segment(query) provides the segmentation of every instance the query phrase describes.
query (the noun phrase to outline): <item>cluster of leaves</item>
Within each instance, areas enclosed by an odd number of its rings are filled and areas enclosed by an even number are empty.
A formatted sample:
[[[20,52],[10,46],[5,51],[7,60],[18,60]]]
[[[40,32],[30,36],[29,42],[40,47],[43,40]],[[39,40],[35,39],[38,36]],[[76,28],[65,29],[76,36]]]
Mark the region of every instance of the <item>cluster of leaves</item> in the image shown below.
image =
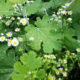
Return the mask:
[[[53,16],[52,15],[55,10],[56,15],[58,10],[65,2],[69,1],[67,0],[35,0],[30,3],[31,0],[0,0],[0,14],[4,17],[1,20],[1,15],[0,17],[0,38],[2,33],[4,33],[4,36],[6,36],[6,33],[10,31],[11,32],[13,33],[13,37],[23,37],[23,42],[19,44],[19,45],[15,47],[9,46],[5,43],[7,42],[0,42],[0,80],[42,80],[54,80],[62,78],[61,79],[63,80],[74,79],[68,75],[70,74],[71,75],[73,74],[69,72],[72,72],[75,68],[79,69],[80,65],[80,53],[77,53],[77,55],[68,51],[65,53],[66,50],[75,51],[75,49],[79,47],[80,45],[80,32],[79,28],[80,23],[78,15],[79,13],[79,5],[80,0],[72,0],[73,2],[71,6],[68,9],[73,11],[73,15],[71,17],[73,18],[73,22],[71,23],[67,22],[67,18],[71,16],[65,15],[60,15],[61,19],[60,18],[61,22],[60,22],[53,20]],[[27,20],[27,24],[23,26],[17,18],[20,18],[18,17],[25,19],[23,18],[28,19],[29,17],[29,20]],[[21,31],[17,33],[15,32],[15,28],[19,27]],[[9,26],[5,25],[7,21],[11,21]],[[63,73],[62,71],[61,73],[59,70],[59,68],[63,68]],[[64,72],[65,72],[68,74],[66,78],[64,76]],[[58,76],[55,72],[59,72],[60,73]],[[12,16],[15,19],[13,20],[12,21]],[[47,57],[45,57],[46,55],[44,54],[48,54]],[[51,79],[51,77],[54,77],[54,79]],[[68,62],[63,62],[66,60]],[[77,66],[75,65],[76,63],[77,65]],[[54,53],[55,55],[52,54]],[[56,55],[56,60],[55,58]],[[77,76],[76,74],[76,76],[75,79]],[[12,75],[12,79],[11,77]]]

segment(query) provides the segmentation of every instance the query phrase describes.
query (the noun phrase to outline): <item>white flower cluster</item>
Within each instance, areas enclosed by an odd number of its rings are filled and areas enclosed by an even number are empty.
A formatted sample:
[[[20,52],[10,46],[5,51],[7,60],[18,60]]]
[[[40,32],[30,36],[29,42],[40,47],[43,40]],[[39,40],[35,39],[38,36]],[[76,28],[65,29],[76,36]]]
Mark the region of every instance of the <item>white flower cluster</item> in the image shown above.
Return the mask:
[[[13,37],[13,39],[11,38],[13,34],[11,33],[13,32],[10,32],[6,33],[6,38],[3,33],[1,33],[0,42],[4,42],[7,41],[9,47],[10,46],[14,46],[15,47],[19,45],[20,44],[18,43],[23,41],[23,38],[21,37],[15,38],[17,37]]]
[[[60,70],[56,71],[56,75],[55,75],[49,77],[50,80],[56,80],[56,76],[57,74],[58,76],[61,72],[63,76],[63,77],[67,77],[67,72],[62,70],[64,69],[63,68],[59,68],[59,69]],[[57,80],[64,80],[62,78],[58,78]]]
[[[57,13],[54,12],[51,19],[50,20],[50,21],[55,20],[53,21],[61,22],[61,19],[63,15],[70,15],[68,16],[72,15],[72,11],[67,11],[66,8],[70,6],[71,3],[66,3],[65,5],[60,8],[57,12]],[[67,19],[68,22],[71,22],[72,20],[71,16],[70,18],[69,16]]]
[[[17,17],[17,20],[19,21],[16,22],[18,26],[19,25],[22,24],[23,26],[27,25],[27,24],[29,21],[28,22],[29,18],[23,18]],[[5,17],[8,19],[10,19],[6,21],[5,24],[6,26],[10,26],[10,25],[15,19],[15,17],[10,17],[12,18],[9,17]],[[0,17],[1,20],[3,18],[1,17]]]
[[[56,57],[53,53],[53,55],[44,55],[44,58],[48,59],[46,58],[52,59],[56,59]]]

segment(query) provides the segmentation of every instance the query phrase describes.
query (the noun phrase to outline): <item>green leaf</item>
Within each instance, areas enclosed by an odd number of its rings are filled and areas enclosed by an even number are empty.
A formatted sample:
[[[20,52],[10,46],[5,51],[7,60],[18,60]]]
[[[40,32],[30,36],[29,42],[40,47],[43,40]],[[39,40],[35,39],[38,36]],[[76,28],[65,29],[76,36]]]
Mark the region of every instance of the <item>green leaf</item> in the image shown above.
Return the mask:
[[[49,17],[48,16],[44,16],[42,20],[39,18],[37,18],[37,21],[35,23],[36,27],[33,25],[27,26],[25,29],[25,31],[27,32],[26,35],[25,41],[27,38],[28,43],[27,43],[32,49],[37,50],[37,51],[41,49],[41,44],[42,44],[44,52],[47,53],[52,53],[54,48],[54,50],[60,50],[61,48],[61,43],[60,38],[61,40],[62,36],[59,32],[57,32],[59,28],[58,27],[57,23],[55,22],[47,22],[49,21]],[[28,40],[32,37],[35,39],[32,41]]]
[[[9,16],[7,15],[12,15],[13,11],[13,3],[12,3],[8,1],[6,2],[2,0],[0,3],[0,15],[4,15]],[[3,6],[4,6],[4,7],[3,8]]]
[[[15,72],[12,74],[12,78],[13,80],[25,80],[26,79],[27,80],[29,78],[29,79],[32,78],[33,79],[29,74],[29,72],[35,71],[38,69],[42,66],[43,62],[42,62],[42,59],[40,57],[37,58],[36,56],[37,56],[35,52],[31,51],[28,54],[25,53],[25,54],[23,54],[23,56],[20,57],[21,62],[18,61],[18,62],[16,62],[16,64],[14,66],[16,72]],[[17,73],[16,73],[17,72]]]
[[[8,50],[8,54],[6,54],[6,50],[7,48],[5,46],[3,46],[4,48],[0,47],[0,49],[2,49],[3,51],[0,50],[0,80],[5,80],[6,79],[6,80],[11,80],[11,75],[14,70],[13,68],[13,65],[15,63],[16,60],[15,60],[15,54],[14,54],[14,51],[11,50]],[[1,52],[3,52],[1,53]],[[2,55],[1,55],[2,54]]]
[[[78,46],[78,43],[76,39],[72,37],[75,36],[76,36],[75,31],[75,30],[70,28],[70,29],[65,28],[64,33],[64,42],[63,42],[67,48],[71,50],[75,50]]]
[[[25,11],[26,8],[26,14],[29,15],[34,14],[38,12],[44,12],[45,8],[47,10],[51,8],[55,8],[54,9],[58,7],[65,2],[67,2],[67,0],[66,1],[62,0],[58,0],[54,1],[56,0],[51,0],[47,2],[45,2],[41,0],[35,0],[34,2],[30,4],[26,4],[23,9],[25,9],[22,11]]]
[[[24,11],[26,8],[26,12],[28,16],[29,15],[36,13],[38,10],[39,12],[39,8],[40,10],[42,3],[41,5],[41,0],[37,0],[35,1],[31,4],[26,4],[24,8]]]

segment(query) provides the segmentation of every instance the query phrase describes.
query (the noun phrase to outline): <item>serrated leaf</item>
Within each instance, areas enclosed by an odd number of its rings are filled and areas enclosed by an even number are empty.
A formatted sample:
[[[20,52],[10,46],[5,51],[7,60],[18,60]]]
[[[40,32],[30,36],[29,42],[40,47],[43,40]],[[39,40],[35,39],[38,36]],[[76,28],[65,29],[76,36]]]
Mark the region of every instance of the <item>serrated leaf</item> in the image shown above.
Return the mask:
[[[49,18],[48,16],[44,16],[42,20],[39,18],[37,18],[37,21],[35,23],[36,27],[32,25],[28,26],[25,28],[26,32],[27,32],[25,36],[26,36],[25,41],[27,38],[28,44],[32,49],[37,50],[37,51],[41,49],[41,43],[43,43],[43,46],[42,44],[44,52],[47,53],[52,53],[54,48],[54,50],[60,50],[61,48],[61,43],[60,38],[61,40],[62,36],[59,32],[55,32],[55,30],[58,30],[58,26],[57,23],[53,22],[50,23],[48,22]],[[32,37],[35,39],[32,41],[28,40]]]
[[[35,52],[31,51],[30,52],[26,54],[27,53],[23,54],[23,56],[21,56],[21,58],[20,58],[21,62],[18,61],[14,66],[16,72],[15,72],[12,74],[12,78],[13,80],[27,80],[28,79],[29,80],[31,78],[31,80],[35,80],[29,75],[29,72],[35,71],[42,66],[43,63],[41,58],[39,56],[38,58],[36,56],[37,56]],[[17,72],[17,73],[16,72]],[[29,79],[28,78],[29,78]]]

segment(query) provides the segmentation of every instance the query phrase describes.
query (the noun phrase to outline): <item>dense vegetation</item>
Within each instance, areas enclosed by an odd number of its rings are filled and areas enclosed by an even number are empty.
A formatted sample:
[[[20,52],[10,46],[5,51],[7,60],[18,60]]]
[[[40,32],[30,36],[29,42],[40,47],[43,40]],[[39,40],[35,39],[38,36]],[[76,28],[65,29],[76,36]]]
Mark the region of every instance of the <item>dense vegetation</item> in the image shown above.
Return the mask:
[[[0,0],[0,80],[80,80],[80,0]]]

